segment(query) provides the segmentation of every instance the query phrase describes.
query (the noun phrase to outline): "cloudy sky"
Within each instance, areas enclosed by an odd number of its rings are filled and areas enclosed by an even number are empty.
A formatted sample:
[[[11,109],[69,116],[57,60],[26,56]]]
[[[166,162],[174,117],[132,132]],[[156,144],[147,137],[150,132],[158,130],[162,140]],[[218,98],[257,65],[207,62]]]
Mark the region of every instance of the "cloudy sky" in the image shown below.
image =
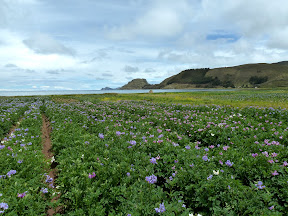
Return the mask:
[[[106,86],[113,87],[120,87],[135,78],[146,78],[149,83],[158,83],[169,76],[179,73],[182,69],[209,67],[211,68],[243,64],[264,62],[269,63],[288,60],[288,0],[131,0],[4,0],[0,0],[0,90],[96,90]]]

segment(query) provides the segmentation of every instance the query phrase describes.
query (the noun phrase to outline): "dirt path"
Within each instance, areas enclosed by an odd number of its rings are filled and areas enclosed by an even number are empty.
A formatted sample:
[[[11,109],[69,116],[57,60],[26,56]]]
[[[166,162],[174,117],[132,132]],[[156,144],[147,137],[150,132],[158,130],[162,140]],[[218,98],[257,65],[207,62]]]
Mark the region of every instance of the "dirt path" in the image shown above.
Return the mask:
[[[51,130],[50,123],[47,117],[43,114],[42,113],[42,118],[43,122],[42,127],[42,131],[43,153],[48,160],[51,160],[53,156],[52,147],[50,136]],[[52,179],[53,177],[53,185],[55,186],[54,182],[56,177],[57,177],[57,171],[56,169],[57,163],[53,162],[50,167],[48,176],[49,175]],[[61,209],[60,207],[57,207],[56,210],[52,209],[48,209],[47,214],[47,216],[52,216],[56,213],[59,213]],[[51,200],[52,203],[58,199],[59,199],[60,195]]]

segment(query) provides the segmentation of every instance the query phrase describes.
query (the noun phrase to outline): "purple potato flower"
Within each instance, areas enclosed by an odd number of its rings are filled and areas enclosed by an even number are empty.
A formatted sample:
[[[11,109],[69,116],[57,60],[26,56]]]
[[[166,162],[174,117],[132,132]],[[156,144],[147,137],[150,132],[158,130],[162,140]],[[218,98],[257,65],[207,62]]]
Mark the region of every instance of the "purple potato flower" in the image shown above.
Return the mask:
[[[157,176],[156,176],[152,174],[151,176],[148,176],[145,178],[148,183],[153,184],[157,182]]]
[[[0,202],[0,208],[3,208],[1,209],[7,210],[9,207],[7,203],[2,202],[1,204]]]
[[[96,177],[96,175],[94,171],[91,175],[90,172],[88,176],[90,179]]]
[[[46,188],[41,188],[41,190],[40,190],[43,194],[48,193],[48,189]]]
[[[207,181],[208,180],[212,179],[213,175],[211,175],[207,177]]]
[[[46,183],[50,183],[53,182],[53,178],[48,175],[46,175],[46,180],[45,181]]]
[[[259,189],[263,189],[267,186],[264,186],[262,181],[258,181],[258,183],[254,185]]]
[[[205,161],[209,161],[208,157],[206,155],[201,158]]]
[[[128,142],[132,145],[136,145],[136,141],[134,140],[132,140]]]
[[[274,176],[279,175],[279,174],[276,170],[271,174]]]
[[[17,193],[17,197],[22,198],[24,198],[26,195],[27,191],[23,193],[18,194],[20,193]]]
[[[234,163],[229,160],[228,159],[225,163],[227,166],[232,167],[232,166]]]
[[[16,170],[10,170],[7,174],[8,177],[12,177],[10,176],[16,174]]]
[[[152,157],[150,160],[151,163],[153,164],[157,164],[157,162],[156,158]]]
[[[159,208],[155,208],[155,211],[158,213],[165,212],[166,210],[164,205],[164,201],[163,203],[159,205]]]

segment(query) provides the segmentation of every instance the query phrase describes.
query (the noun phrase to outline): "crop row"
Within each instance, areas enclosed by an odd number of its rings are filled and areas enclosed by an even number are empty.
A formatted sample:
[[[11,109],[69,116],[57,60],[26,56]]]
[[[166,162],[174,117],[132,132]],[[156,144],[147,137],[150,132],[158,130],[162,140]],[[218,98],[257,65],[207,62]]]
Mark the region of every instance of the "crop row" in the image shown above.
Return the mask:
[[[42,140],[41,135],[42,119],[39,107],[42,105],[40,102],[30,103],[25,112],[21,121],[11,134],[3,139],[0,146],[0,161],[1,167],[0,172],[0,213],[4,213],[4,215],[29,215],[29,216],[33,215],[37,216],[42,215],[46,215],[47,208],[51,205],[51,198],[54,194],[54,185],[50,184],[52,179],[45,173],[48,169],[47,161],[42,153]]]
[[[34,99],[19,101],[7,100],[0,103],[0,112],[7,125],[1,134],[7,133],[16,122],[22,119],[12,134],[2,140],[0,147],[0,189],[0,212],[6,215],[46,215],[47,209],[57,204],[49,202],[57,193],[61,194],[59,201],[64,215],[188,215],[195,212],[204,215],[283,215],[287,212],[288,188],[287,170],[288,164],[287,139],[288,133],[287,110],[281,109],[249,107],[239,108],[216,106],[199,106],[126,101],[118,102],[101,102],[93,103],[93,99],[75,103],[56,103],[45,98],[43,103]],[[42,153],[42,140],[41,135],[42,113],[49,118],[52,129],[51,138],[58,172],[56,181],[57,191],[54,187],[51,177],[47,174],[50,163]]]
[[[285,110],[252,107],[241,109],[227,107],[211,106],[169,105],[143,102],[122,102],[114,103],[104,102],[95,104],[87,102],[70,104],[59,104],[48,101],[45,106],[45,111],[53,125],[52,139],[59,171],[59,175],[57,180],[62,194],[61,198],[67,214],[72,215],[128,215],[156,215],[160,210],[169,215],[186,215],[192,212],[217,215],[281,215],[287,211],[287,157],[287,111]]]
[[[11,127],[17,123],[17,122],[27,109],[27,104],[18,100],[1,100],[0,103],[0,139],[1,141],[4,137],[9,131]]]

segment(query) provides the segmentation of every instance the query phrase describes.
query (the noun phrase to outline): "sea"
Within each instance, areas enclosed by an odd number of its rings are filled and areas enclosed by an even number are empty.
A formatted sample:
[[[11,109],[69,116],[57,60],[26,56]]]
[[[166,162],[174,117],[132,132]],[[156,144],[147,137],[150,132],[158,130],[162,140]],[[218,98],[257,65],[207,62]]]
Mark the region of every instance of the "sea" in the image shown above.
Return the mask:
[[[72,95],[78,94],[88,95],[95,94],[116,93],[122,94],[141,93],[147,93],[151,90],[147,89],[144,89],[146,90],[58,90],[32,91],[0,91],[0,96],[28,96],[59,95]],[[232,91],[237,89],[152,89],[153,93],[161,93],[165,92],[169,93],[178,92],[190,92],[211,91]]]

